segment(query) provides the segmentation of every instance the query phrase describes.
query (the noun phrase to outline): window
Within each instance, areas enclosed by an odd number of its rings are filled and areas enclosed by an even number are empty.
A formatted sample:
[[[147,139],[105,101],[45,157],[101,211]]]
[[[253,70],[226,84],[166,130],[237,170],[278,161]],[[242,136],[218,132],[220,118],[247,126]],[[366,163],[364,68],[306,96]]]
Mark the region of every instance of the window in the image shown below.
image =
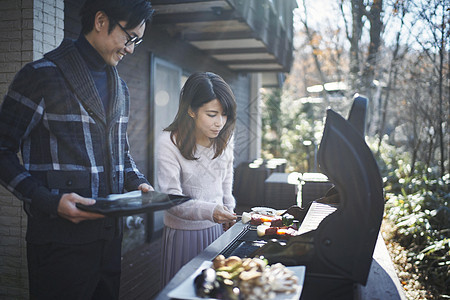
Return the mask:
[[[156,143],[159,136],[163,129],[170,125],[176,114],[179,102],[179,94],[181,89],[182,79],[182,73],[181,68],[162,59],[155,57],[152,61],[152,72],[151,77],[152,81],[151,88],[151,93],[153,101],[152,110],[153,121],[152,132],[154,137],[153,150],[153,175],[155,187],[157,185],[156,170],[157,162],[155,158],[157,155]]]

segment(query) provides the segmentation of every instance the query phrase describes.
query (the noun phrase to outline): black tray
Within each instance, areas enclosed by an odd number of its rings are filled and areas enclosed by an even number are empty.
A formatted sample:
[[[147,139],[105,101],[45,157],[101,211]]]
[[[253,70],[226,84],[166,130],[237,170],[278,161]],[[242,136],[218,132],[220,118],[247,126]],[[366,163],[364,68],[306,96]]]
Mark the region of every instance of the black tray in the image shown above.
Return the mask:
[[[80,203],[75,204],[78,208],[85,211],[99,213],[108,216],[112,216],[116,217],[121,216],[125,216],[150,212],[160,210],[164,210],[184,202],[191,199],[189,197],[181,195],[174,195],[162,193],[154,191],[143,193],[140,191],[133,191],[122,194],[112,194],[104,198],[96,198],[96,203],[93,205],[84,205]]]

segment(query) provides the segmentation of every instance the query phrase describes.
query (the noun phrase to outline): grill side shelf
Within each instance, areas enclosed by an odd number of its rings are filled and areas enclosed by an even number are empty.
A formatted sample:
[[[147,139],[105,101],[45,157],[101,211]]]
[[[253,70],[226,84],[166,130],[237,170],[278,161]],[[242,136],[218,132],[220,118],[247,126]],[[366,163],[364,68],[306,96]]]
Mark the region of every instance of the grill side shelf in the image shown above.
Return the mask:
[[[220,255],[224,255],[225,257],[229,257],[232,252],[240,244],[238,243],[241,239],[250,229],[248,223],[241,231],[233,240],[233,241],[228,244],[219,254]]]

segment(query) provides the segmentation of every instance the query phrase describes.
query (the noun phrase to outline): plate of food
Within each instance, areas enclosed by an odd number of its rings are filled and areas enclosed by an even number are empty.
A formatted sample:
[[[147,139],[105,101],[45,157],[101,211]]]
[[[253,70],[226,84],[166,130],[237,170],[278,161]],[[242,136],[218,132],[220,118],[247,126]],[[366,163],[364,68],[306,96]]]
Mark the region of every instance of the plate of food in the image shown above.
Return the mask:
[[[226,258],[222,255],[218,255],[213,261],[204,261],[195,272],[184,281],[179,286],[168,293],[169,298],[182,299],[211,299],[245,299],[255,297],[255,299],[278,299],[282,300],[295,299],[299,299],[302,291],[306,268],[305,266],[291,266],[287,267],[279,263],[270,265],[267,265],[267,261],[262,258],[241,258],[234,256]]]

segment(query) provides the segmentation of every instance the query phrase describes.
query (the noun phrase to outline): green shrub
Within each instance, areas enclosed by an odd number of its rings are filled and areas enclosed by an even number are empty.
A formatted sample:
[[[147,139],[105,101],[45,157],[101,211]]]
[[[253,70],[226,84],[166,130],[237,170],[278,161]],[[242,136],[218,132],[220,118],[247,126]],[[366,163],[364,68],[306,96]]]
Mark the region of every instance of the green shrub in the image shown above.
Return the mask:
[[[400,159],[394,164],[395,158],[384,164],[388,175],[385,179],[386,200],[385,216],[395,222],[397,227],[396,240],[409,251],[408,258],[429,288],[442,297],[449,297],[450,293],[450,206],[450,178],[448,174],[440,179],[438,173],[429,169],[425,170],[419,165],[412,176],[408,176],[409,167],[406,161]]]

